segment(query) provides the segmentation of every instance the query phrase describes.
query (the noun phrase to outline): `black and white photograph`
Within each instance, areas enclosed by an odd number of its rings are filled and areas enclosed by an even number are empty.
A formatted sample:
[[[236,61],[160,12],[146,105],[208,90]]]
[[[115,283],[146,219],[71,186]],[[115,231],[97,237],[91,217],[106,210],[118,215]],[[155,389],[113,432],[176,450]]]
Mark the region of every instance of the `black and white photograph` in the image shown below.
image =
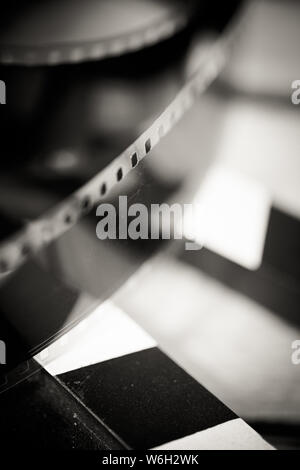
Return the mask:
[[[43,460],[64,450],[75,460],[94,458],[99,466],[203,465],[203,451],[278,451],[259,455],[280,455],[281,451],[300,450],[300,1],[296,0],[62,0],[2,0],[0,7],[0,330],[0,452],[9,451],[12,456],[43,454]]]

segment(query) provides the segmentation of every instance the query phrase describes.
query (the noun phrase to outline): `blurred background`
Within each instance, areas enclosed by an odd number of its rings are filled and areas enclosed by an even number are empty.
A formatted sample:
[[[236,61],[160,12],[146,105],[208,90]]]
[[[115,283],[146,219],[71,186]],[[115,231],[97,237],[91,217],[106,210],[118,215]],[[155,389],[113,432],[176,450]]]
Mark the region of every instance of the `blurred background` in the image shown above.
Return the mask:
[[[300,338],[300,108],[291,101],[293,80],[300,80],[300,5],[299,1],[251,0],[242,3],[245,14],[238,40],[222,74],[142,162],[103,198],[116,205],[118,195],[128,195],[131,203],[200,202],[206,215],[193,238],[204,247],[198,251],[185,251],[184,242],[97,240],[95,230],[97,221],[94,210],[54,242],[32,257],[18,270],[1,278],[0,301],[4,331],[11,335],[11,325],[16,329],[26,350],[36,351],[46,338],[108,297],[150,333],[166,353],[251,425],[275,447],[287,449],[300,448],[300,367],[292,363],[292,342]],[[182,3],[145,2],[128,10],[119,1],[117,7],[128,14],[126,22],[146,28],[141,18],[160,17],[171,10],[173,20],[182,19],[175,35],[146,49],[99,61],[77,61],[52,67],[12,65],[5,44],[48,42],[47,29],[32,19],[3,28],[0,41],[4,58],[0,77],[12,86],[7,91],[7,110],[1,112],[1,124],[4,128],[0,179],[1,236],[3,240],[30,221],[38,217],[101,170],[138,137],[165,108],[194,72],[211,39],[222,33],[238,2],[233,2],[213,17],[213,8],[202,9],[202,1],[184,8]],[[75,28],[78,13],[75,7],[68,40],[76,41],[88,31],[92,39],[94,26],[86,18],[85,29]],[[59,40],[64,41],[66,16],[61,24],[55,26]],[[20,317],[25,304],[27,311],[26,320]],[[121,27],[111,22],[109,32]]]
[[[116,301],[152,334],[172,357],[279,448],[300,448],[300,368],[291,363],[291,343],[300,336],[299,310],[300,278],[300,145],[299,141],[300,121],[299,107],[290,104],[291,84],[299,75],[300,7],[299,2],[249,1],[249,14],[239,43],[225,73],[161,145],[163,158],[156,157],[160,168],[174,169],[174,161],[181,161],[185,172],[189,164],[194,169],[207,164],[204,174],[206,204],[211,215],[204,249],[198,252],[183,252],[178,259],[165,254],[159,255],[128,285],[117,294]]]

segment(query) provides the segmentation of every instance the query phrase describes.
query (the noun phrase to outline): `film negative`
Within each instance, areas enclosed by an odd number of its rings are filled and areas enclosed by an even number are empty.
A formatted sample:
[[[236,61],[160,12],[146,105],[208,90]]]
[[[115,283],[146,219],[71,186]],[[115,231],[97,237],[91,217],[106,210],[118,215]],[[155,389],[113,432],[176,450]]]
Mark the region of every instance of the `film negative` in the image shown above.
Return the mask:
[[[95,249],[96,240],[87,239],[82,231],[82,224],[86,224],[86,217],[97,202],[112,199],[120,193],[124,194],[124,187],[134,174],[138,181],[143,173],[139,172],[155,147],[161,140],[176,124],[218,75],[224,66],[241,29],[246,14],[242,12],[228,27],[222,35],[208,40],[205,35],[205,46],[196,57],[192,76],[166,108],[129,147],[100,171],[66,199],[56,205],[51,202],[49,209],[23,227],[20,232],[3,242],[0,249],[0,264],[2,273],[0,298],[1,304],[1,333],[6,340],[10,350],[8,365],[2,368],[3,376],[3,386],[5,390],[19,381],[18,369],[10,372],[12,367],[44,350],[56,339],[62,336],[88,316],[98,302],[106,299],[139,268],[148,257],[152,255],[155,246],[149,243],[141,248],[139,253],[124,254],[125,250],[112,248],[107,243],[103,243]],[[87,249],[83,257],[78,255],[78,264],[74,266],[74,254],[58,265],[57,258],[61,246],[73,246],[74,242],[68,235],[77,232],[75,243],[79,243]],[[138,189],[140,195],[147,199],[147,188],[152,187],[153,192],[159,194],[158,202],[165,197],[163,188],[152,178],[139,181],[146,195]],[[94,280],[84,276],[77,276],[78,269],[84,273],[86,258],[96,274]],[[96,269],[106,263],[104,276],[99,279],[99,273]],[[62,350],[56,344],[60,354],[64,354]],[[27,313],[23,315],[25,304]],[[175,188],[171,187],[166,190],[171,191]],[[22,374],[22,378],[26,377],[26,373]]]
[[[205,52],[201,51],[197,61],[197,69],[193,74],[174,99],[151,125],[118,156],[111,161],[107,166],[65,199],[42,213],[39,217],[32,220],[10,237],[3,239],[0,248],[0,267],[3,274],[11,272],[19,267],[27,258],[59,237],[71,227],[99,201],[108,195],[111,190],[133,170],[143,158],[145,158],[158,143],[176,124],[198,98],[209,86],[219,74],[226,63],[231,50],[242,27],[243,21],[246,15],[239,14],[238,18],[234,20],[234,24],[230,24],[221,36],[206,43]]]

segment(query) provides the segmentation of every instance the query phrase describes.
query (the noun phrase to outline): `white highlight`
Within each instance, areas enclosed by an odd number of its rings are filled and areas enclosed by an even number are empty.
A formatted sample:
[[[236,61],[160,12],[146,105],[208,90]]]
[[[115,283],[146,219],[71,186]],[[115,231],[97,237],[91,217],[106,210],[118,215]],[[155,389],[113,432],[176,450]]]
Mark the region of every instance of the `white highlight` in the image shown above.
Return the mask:
[[[241,419],[237,418],[194,434],[162,445],[156,448],[158,450],[273,450],[272,446],[268,444],[265,440]]]
[[[87,323],[85,330],[81,335],[80,340],[73,341],[75,328],[81,329],[80,324],[75,327],[72,331],[63,336],[64,342],[67,346],[63,354],[49,362],[43,363],[43,352],[36,358],[45,368],[51,375],[56,375],[87,366],[156,346],[155,340],[151,337],[120,309],[111,302],[107,301],[96,309],[86,321]],[[54,357],[52,353],[58,346],[61,339],[49,346],[47,356]]]
[[[187,239],[194,240],[199,244],[249,269],[257,269],[261,263],[268,220],[271,204],[270,198],[262,186],[243,175],[220,165],[212,167],[195,198],[193,207],[197,209],[185,217],[185,235]]]

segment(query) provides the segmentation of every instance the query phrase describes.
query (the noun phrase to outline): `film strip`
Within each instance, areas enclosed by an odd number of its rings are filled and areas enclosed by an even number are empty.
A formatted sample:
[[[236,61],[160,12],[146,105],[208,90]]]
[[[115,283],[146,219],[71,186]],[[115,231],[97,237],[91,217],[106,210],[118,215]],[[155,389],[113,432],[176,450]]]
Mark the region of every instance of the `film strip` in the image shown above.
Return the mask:
[[[179,436],[168,436],[168,442],[165,437],[164,441],[156,442],[157,448],[170,449],[178,449],[181,444],[186,449],[190,444],[189,448],[194,449],[194,446],[199,446],[197,448],[201,445],[201,441],[204,435],[200,436],[200,433],[209,434],[212,436],[212,443],[216,442],[217,436],[218,426],[221,426],[221,431],[220,438],[224,444],[227,436],[232,437],[236,425],[236,433],[243,437],[247,434],[243,432],[246,430],[245,423],[238,419],[233,419],[226,422],[222,422],[220,425],[209,427],[203,431],[196,431],[193,435]],[[59,356],[67,354],[73,340],[65,341],[65,337],[63,337],[55,343],[55,348],[53,349],[50,347],[44,350],[40,353],[39,358],[43,364],[49,364],[54,361]],[[159,350],[157,351],[156,345],[149,345],[145,344],[144,347],[150,350],[145,353],[137,350],[133,352],[138,355],[137,359],[143,362],[148,355],[152,358],[156,356],[160,356]],[[30,371],[30,364],[34,361],[28,361],[19,370],[16,376],[16,380],[20,381],[24,377],[32,375]],[[66,383],[68,379],[69,381],[67,385],[69,390],[77,396],[76,383],[74,387],[75,380],[70,377],[65,376],[58,379]],[[87,326],[91,329],[92,323],[83,321],[79,325],[85,330]],[[77,363],[78,370],[82,367],[89,367],[94,365],[93,363],[87,364],[81,364]],[[228,433],[222,433],[222,428],[226,427],[229,426]],[[209,447],[209,441],[205,439],[202,444]],[[133,159],[132,163],[134,168],[137,159],[137,155]],[[75,341],[76,327],[69,332],[73,333]],[[72,373],[72,370],[60,372],[63,374],[67,374]],[[99,363],[105,362],[111,359],[107,358],[105,359],[99,360]],[[112,364],[107,363],[106,366],[111,366]],[[8,385],[6,376],[6,386]],[[255,445],[259,445],[257,440]],[[57,375],[61,375],[59,371]]]
[[[40,364],[33,360],[25,360],[15,368],[9,372],[5,374],[0,374],[0,394],[7,391],[12,388],[16,386],[25,380],[38,373],[41,368]]]
[[[221,72],[227,61],[243,25],[247,12],[242,10],[222,35],[211,42],[199,59],[198,69],[180,91],[171,103],[143,134],[138,137],[133,143],[100,172],[59,204],[47,211],[40,217],[27,224],[24,228],[2,243],[0,247],[0,270],[2,274],[11,272],[18,268],[28,257],[58,238],[71,227],[76,224],[79,219],[90,211],[94,205],[107,195],[110,190],[114,187],[145,158],[160,141],[176,124]]]

